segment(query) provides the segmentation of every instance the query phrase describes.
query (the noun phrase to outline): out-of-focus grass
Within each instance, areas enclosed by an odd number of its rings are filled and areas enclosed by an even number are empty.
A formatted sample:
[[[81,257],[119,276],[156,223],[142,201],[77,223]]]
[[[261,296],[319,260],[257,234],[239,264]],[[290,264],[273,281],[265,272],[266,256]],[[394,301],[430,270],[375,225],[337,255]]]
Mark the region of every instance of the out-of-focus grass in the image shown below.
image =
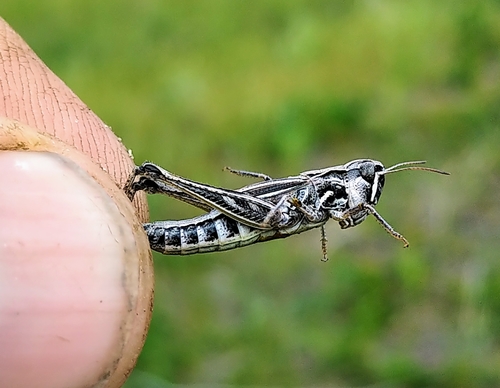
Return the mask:
[[[47,0],[33,3],[26,0],[2,0],[0,13],[27,41],[41,57],[133,150],[138,163],[149,159],[178,174],[219,186],[238,187],[249,182],[220,171],[224,165],[283,176],[368,156],[388,164],[420,158],[453,174],[449,177],[413,172],[389,176],[378,211],[413,244],[406,251],[371,219],[353,230],[340,231],[334,224],[328,226],[330,262],[322,264],[318,232],[235,251],[189,257],[155,257],[157,284],[154,316],[146,345],[127,387],[171,386],[164,382],[179,384],[278,386],[341,386],[366,385],[463,387],[500,385],[500,195],[500,4],[493,0],[450,2],[417,1],[244,1],[123,1],[119,2]],[[151,198],[152,219],[177,219],[197,214],[186,206],[164,198]]]

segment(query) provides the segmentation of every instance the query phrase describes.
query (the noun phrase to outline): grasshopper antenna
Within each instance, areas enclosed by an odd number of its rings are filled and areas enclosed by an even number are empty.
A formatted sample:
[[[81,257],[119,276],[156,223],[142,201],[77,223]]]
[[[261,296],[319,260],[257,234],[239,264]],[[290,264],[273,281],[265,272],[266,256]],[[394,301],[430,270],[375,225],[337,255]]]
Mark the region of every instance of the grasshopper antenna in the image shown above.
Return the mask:
[[[450,175],[450,173],[437,169],[429,167],[418,166],[427,162],[425,161],[411,161],[399,163],[387,168],[383,171],[378,174],[380,175],[384,175],[396,172],[407,170],[420,170],[432,172],[444,175]]]

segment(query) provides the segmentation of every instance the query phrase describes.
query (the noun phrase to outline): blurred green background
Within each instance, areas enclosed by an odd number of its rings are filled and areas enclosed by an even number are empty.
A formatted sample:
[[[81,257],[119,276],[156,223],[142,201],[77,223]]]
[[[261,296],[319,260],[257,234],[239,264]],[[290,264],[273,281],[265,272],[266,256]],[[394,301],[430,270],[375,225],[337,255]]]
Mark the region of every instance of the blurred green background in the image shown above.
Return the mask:
[[[155,308],[149,337],[126,388],[185,386],[235,387],[239,386],[390,387],[500,387],[500,102],[500,2],[491,0],[434,1],[426,0],[391,1],[133,0],[110,2],[99,0],[1,0],[0,13],[48,64],[133,150],[137,164],[149,159],[177,174],[214,185],[236,188],[253,182],[221,171],[224,166],[262,172],[276,177],[296,174],[305,170],[341,164],[356,158],[377,158],[387,166],[401,161],[426,159],[431,166],[451,171],[450,178],[416,171],[390,175],[377,210],[412,243],[406,250],[371,218],[358,227],[341,231],[333,221],[327,225],[330,261],[322,264],[319,231],[227,252],[181,257],[155,255],[156,287]],[[200,214],[197,210],[167,198],[150,197],[152,219],[180,219]]]

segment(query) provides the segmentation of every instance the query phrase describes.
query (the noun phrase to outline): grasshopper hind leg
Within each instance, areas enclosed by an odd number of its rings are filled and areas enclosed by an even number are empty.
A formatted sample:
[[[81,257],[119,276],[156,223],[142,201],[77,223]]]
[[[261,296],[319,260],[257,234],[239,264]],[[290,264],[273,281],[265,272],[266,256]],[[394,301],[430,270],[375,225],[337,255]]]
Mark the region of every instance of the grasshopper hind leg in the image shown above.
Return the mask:
[[[136,192],[140,191],[144,191],[151,194],[161,193],[162,191],[159,185],[155,181],[152,177],[153,176],[161,174],[161,171],[156,168],[157,167],[147,162],[142,165],[135,168],[129,177],[123,188],[124,191],[129,199],[132,201],[134,197]]]

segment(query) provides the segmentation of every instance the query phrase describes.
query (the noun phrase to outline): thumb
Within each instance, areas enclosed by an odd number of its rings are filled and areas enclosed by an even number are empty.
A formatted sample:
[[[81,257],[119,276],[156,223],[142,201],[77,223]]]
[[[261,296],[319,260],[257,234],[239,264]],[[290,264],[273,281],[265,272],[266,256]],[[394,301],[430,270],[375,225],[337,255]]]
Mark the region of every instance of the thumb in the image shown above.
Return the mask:
[[[151,259],[147,241],[131,204],[119,188],[133,165],[125,149],[111,131],[42,63],[16,33],[0,18],[0,117],[0,208],[0,349],[0,386],[33,387],[120,387],[134,365],[143,343],[151,314],[153,283]],[[144,218],[146,210],[144,203],[136,202]]]

